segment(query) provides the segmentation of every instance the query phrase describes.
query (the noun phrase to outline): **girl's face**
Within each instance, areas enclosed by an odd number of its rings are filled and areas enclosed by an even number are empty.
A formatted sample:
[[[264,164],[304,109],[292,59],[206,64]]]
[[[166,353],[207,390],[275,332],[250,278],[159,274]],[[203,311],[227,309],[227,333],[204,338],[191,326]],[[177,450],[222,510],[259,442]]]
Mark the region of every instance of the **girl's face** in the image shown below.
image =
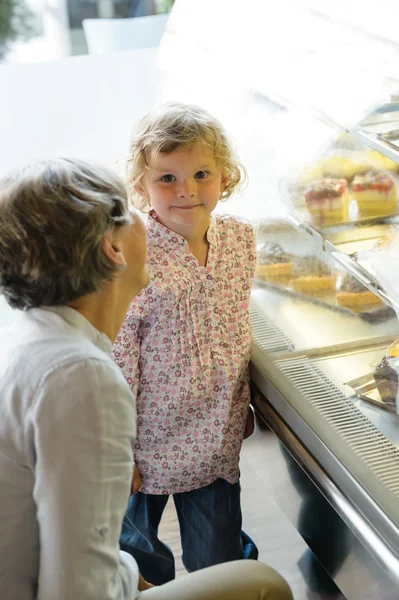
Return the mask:
[[[195,148],[180,147],[168,154],[160,153],[149,164],[144,177],[143,192],[160,219],[161,223],[173,231],[183,235],[202,228],[208,228],[210,216],[217,204],[224,187],[221,167],[217,166],[212,153],[199,143]]]

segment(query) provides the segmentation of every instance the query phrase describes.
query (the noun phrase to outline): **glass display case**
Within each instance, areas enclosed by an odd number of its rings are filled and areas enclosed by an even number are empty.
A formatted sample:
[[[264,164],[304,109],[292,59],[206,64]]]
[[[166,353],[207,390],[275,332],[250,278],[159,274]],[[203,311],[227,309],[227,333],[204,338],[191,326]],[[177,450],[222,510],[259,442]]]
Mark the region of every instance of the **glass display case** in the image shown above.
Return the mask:
[[[399,58],[399,45],[342,23],[335,23],[314,12],[305,18],[306,32],[313,32],[303,42],[295,35],[297,58],[291,62],[293,47],[275,36],[266,42],[277,53],[282,49],[284,77],[278,77],[275,63],[266,65],[250,82],[258,97],[281,105],[269,122],[278,121],[281,126],[269,131],[269,142],[285,169],[268,173],[269,187],[278,191],[280,211],[259,209],[262,219],[247,211],[256,228],[258,261],[251,299],[251,318],[254,342],[250,375],[262,395],[255,402],[257,409],[296,458],[296,442],[311,456],[337,493],[331,495],[318,477],[312,478],[346,526],[352,545],[345,545],[342,571],[330,573],[348,599],[397,598],[399,579],[399,427],[398,406],[399,353],[396,342],[399,337],[398,298],[364,257],[368,253],[389,252],[399,235],[399,106],[393,100],[395,86],[399,87],[392,60]],[[327,44],[315,54],[313,45],[323,45],[322,32]],[[287,427],[294,436],[288,440],[282,428]],[[288,500],[276,491],[282,506]],[[281,24],[285,17],[279,13],[276,20]],[[290,6],[295,14],[304,8]],[[339,86],[335,84],[339,62]],[[319,529],[325,527],[320,516]],[[268,167],[264,160],[263,177]]]
[[[398,383],[395,339],[399,338],[398,301],[386,276],[383,282],[367,254],[389,247],[399,229],[398,191],[399,173],[399,114],[397,102],[399,86],[399,39],[397,35],[397,4],[391,0],[345,3],[340,0],[287,0],[272,4],[258,0],[245,2],[202,0],[176,0],[171,25],[162,43],[158,61],[165,78],[162,100],[180,99],[202,105],[220,119],[234,136],[250,177],[244,203],[234,198],[224,210],[241,213],[257,226],[258,264],[251,297],[251,318],[254,342],[251,366],[251,379],[261,393],[255,401],[257,410],[325,498],[343,524],[346,534],[331,535],[331,514],[315,514],[315,504],[303,500],[310,487],[290,481],[290,469],[276,481],[270,477],[270,491],[348,600],[397,599],[399,579],[399,426],[396,401]],[[334,564],[323,559],[330,544],[343,555]],[[200,65],[208,83],[205,87],[192,65]],[[315,542],[322,531],[329,531],[328,538]],[[220,28],[220,14],[227,16]]]
[[[258,411],[270,420],[266,403],[271,406],[312,456],[348,503],[348,513],[342,518],[354,535],[351,559],[356,555],[356,573],[374,581],[372,595],[367,596],[361,584],[353,593],[353,581],[345,587],[338,577],[337,582],[349,598],[396,598],[399,569],[399,408],[397,404],[399,364],[397,298],[381,284],[377,272],[361,259],[364,254],[386,252],[399,235],[398,196],[396,164],[375,153],[371,156],[390,170],[379,170],[359,160],[349,174],[348,163],[336,155],[328,164],[339,170],[333,174],[321,171],[321,160],[306,170],[306,182],[297,172],[294,182],[282,185],[282,194],[289,194],[290,215],[283,219],[261,219],[256,223],[258,259],[251,300],[251,315],[254,343],[251,367],[252,379],[265,397],[257,403]],[[374,214],[358,214],[359,196],[353,196],[354,182],[366,178],[378,180],[378,176],[389,181],[392,190],[389,211],[386,207],[386,192],[376,185],[363,186],[371,197]],[[324,202],[323,211],[333,209],[327,218],[306,196],[308,190],[315,192],[319,205]],[[358,529],[353,511],[361,517],[363,526]],[[361,538],[361,548],[354,548]]]
[[[399,370],[398,349],[399,323],[395,310],[398,306],[395,290],[386,280],[382,283],[372,261],[363,260],[364,255],[389,256],[392,266],[391,278],[396,278],[395,247],[399,234],[398,169],[394,152],[379,153],[363,145],[347,132],[342,132],[309,162],[293,170],[280,183],[280,195],[289,212],[284,219],[261,219],[256,222],[258,259],[251,301],[251,314],[254,342],[251,370],[253,380],[271,405],[338,488],[351,507],[361,516],[367,534],[357,530],[353,516],[347,518],[347,525],[367,550],[367,560],[358,565],[361,572],[367,573],[376,586],[371,597],[390,597],[399,582],[399,410],[397,403]],[[381,547],[370,541],[374,534]],[[257,405],[261,415],[263,408],[264,400]],[[360,584],[359,597],[366,597]],[[348,587],[349,598],[357,598]],[[385,151],[385,145],[381,142],[378,149]]]

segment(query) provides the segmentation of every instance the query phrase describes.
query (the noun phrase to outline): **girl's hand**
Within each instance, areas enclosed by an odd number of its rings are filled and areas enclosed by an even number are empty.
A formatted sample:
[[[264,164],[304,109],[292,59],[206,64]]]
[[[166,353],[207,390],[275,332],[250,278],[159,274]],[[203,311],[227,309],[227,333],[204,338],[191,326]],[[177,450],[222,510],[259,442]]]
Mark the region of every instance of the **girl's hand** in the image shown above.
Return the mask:
[[[132,477],[131,492],[133,494],[135,494],[140,490],[141,486],[141,477],[136,465],[134,465],[133,478]]]
[[[246,439],[252,435],[253,434],[255,425],[254,424],[254,413],[252,407],[250,406],[249,408],[245,426],[244,433],[244,439]]]

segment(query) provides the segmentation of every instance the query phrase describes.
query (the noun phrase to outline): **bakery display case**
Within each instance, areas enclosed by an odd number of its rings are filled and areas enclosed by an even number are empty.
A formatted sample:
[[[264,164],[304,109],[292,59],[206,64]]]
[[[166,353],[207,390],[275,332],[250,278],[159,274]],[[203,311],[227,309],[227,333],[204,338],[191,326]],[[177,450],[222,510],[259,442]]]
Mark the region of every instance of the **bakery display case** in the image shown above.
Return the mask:
[[[340,517],[346,526],[345,543],[337,544],[344,554],[339,574],[330,573],[347,598],[396,598],[399,580],[399,421],[397,404],[399,363],[399,323],[395,312],[396,302],[380,283],[377,276],[359,258],[365,250],[384,248],[395,236],[399,225],[397,215],[351,219],[316,226],[312,220],[302,219],[295,213],[283,219],[263,219],[256,223],[258,258],[251,299],[251,315],[254,343],[251,365],[251,377],[260,392],[256,404],[258,412],[269,424],[279,422],[276,432],[281,439],[280,427],[288,425],[296,439],[323,471],[329,482],[337,488],[338,506],[346,505],[348,511]],[[349,563],[356,576],[373,581],[372,595],[367,596],[361,584],[355,586],[345,569]],[[325,528],[321,516],[318,532]]]
[[[279,464],[277,476],[268,478],[269,491],[294,524],[320,562],[348,600],[398,599],[399,592],[399,423],[396,410],[397,362],[395,341],[399,338],[396,300],[388,281],[382,281],[368,253],[379,252],[399,231],[398,187],[399,181],[398,131],[399,47],[397,32],[397,4],[391,0],[371,0],[367,3],[324,0],[285,0],[277,4],[251,0],[244,5],[226,0],[202,0],[200,10],[192,11],[193,3],[175,1],[175,19],[163,41],[159,65],[168,73],[194,73],[184,89],[185,99],[202,104],[221,119],[236,140],[240,156],[250,175],[244,203],[233,199],[226,211],[242,213],[256,225],[258,261],[251,299],[251,319],[254,341],[251,370],[256,410],[282,443],[271,457],[265,449],[264,464]],[[209,94],[192,65],[200,65],[213,92]],[[305,478],[289,463],[288,454],[293,457]],[[217,27],[219,13],[224,10],[224,27]],[[182,81],[172,89],[181,91]],[[184,39],[184,54],[178,42]]]
[[[258,391],[255,403],[258,413],[270,426],[309,478],[315,494],[321,494],[339,522],[338,530],[342,532],[334,542],[338,558],[334,565],[325,560],[322,547],[330,543],[328,536],[319,544],[329,516],[313,515],[314,527],[311,534],[298,517],[298,504],[304,501],[289,473],[280,489],[271,482],[275,497],[348,600],[399,598],[399,340],[399,280],[395,294],[395,256],[399,257],[399,105],[392,100],[392,90],[384,85],[387,72],[377,74],[379,61],[387,50],[399,56],[399,45],[386,45],[357,32],[356,41],[365,45],[372,56],[370,74],[377,84],[370,95],[363,89],[357,117],[350,89],[346,113],[342,94],[336,104],[328,84],[323,95],[323,74],[310,100],[309,89],[299,91],[302,107],[307,103],[306,121],[315,129],[330,128],[324,142],[309,153],[309,139],[321,140],[309,128],[309,138],[304,141],[305,152],[295,158],[293,148],[299,148],[304,127],[291,119],[289,130],[281,129],[274,140],[278,152],[291,159],[278,183],[279,199],[286,212],[283,217],[253,219],[257,234],[257,264],[251,299],[251,318],[254,342],[251,365],[251,378]],[[283,111],[299,110],[298,96],[289,97],[289,83],[285,80],[269,99],[281,102]],[[375,264],[384,260],[389,255],[392,278],[385,268],[383,278]],[[268,96],[268,88],[262,83],[262,94]],[[310,66],[306,77],[312,78]]]

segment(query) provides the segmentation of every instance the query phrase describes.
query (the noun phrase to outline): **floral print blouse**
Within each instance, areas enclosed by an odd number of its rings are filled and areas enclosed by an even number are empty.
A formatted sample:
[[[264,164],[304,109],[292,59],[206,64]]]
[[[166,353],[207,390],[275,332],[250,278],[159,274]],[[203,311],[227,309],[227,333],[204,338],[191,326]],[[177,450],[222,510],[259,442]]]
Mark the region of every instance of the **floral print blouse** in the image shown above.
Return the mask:
[[[152,281],[133,301],[114,344],[113,355],[137,399],[137,438],[134,448],[135,461],[142,478],[141,492],[152,494],[170,494],[184,492],[208,485],[220,477],[234,484],[238,479],[238,464],[250,399],[248,365],[251,349],[251,334],[249,318],[249,299],[256,261],[255,237],[252,227],[239,217],[227,215],[212,216],[207,235],[209,247],[206,268],[190,252],[186,240],[160,223],[155,212],[151,210],[147,225],[149,269]]]

